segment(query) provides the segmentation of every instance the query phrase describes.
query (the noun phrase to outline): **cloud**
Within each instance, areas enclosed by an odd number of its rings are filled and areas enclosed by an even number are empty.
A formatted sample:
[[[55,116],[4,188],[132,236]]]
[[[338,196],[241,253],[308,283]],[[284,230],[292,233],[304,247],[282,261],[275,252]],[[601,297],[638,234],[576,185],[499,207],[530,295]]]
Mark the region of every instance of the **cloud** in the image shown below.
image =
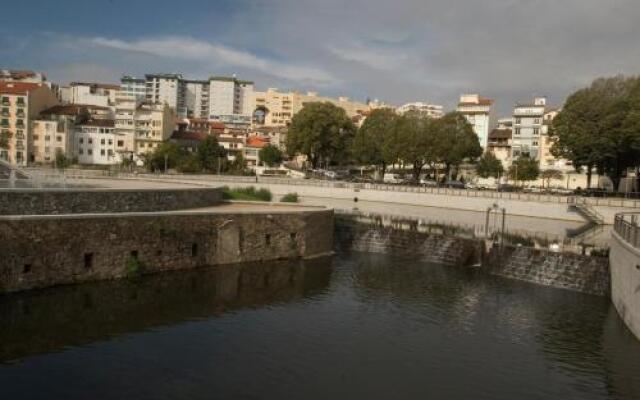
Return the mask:
[[[284,79],[318,85],[336,84],[338,80],[330,74],[321,69],[298,65],[294,62],[288,63],[276,61],[258,57],[248,52],[240,51],[229,47],[192,38],[175,36],[165,36],[153,38],[145,38],[129,41],[99,37],[90,38],[86,40],[89,44],[125,51],[143,53],[166,58],[176,58],[221,64],[255,70]]]
[[[328,46],[329,52],[341,59],[347,61],[360,63],[364,66],[385,71],[391,71],[399,67],[408,57],[403,54],[398,54],[382,48],[375,49],[366,47],[361,44],[355,44],[350,46]]]

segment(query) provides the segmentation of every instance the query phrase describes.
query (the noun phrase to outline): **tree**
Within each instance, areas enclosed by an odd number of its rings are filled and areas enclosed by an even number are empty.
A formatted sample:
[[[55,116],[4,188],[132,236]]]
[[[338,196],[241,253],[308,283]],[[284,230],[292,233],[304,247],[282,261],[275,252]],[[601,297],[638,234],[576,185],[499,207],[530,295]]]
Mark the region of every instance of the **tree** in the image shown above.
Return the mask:
[[[569,97],[563,109],[553,121],[550,133],[557,138],[552,149],[552,154],[571,160],[576,168],[587,167],[588,187],[591,180],[591,170],[594,166],[599,173],[606,174],[612,181],[617,190],[621,178],[628,168],[640,166],[640,78],[617,77],[596,79],[589,88],[579,90]]]
[[[165,167],[169,169],[177,167],[185,156],[184,151],[180,146],[172,142],[163,142],[152,152],[142,155],[146,167],[151,171],[162,171],[166,172]]]
[[[402,145],[399,149],[399,157],[402,161],[411,165],[412,169],[412,176],[414,181],[418,182],[421,173],[425,165],[434,161],[435,157],[435,139],[434,120],[428,117],[415,113],[408,113],[400,118],[398,139]]]
[[[474,160],[482,155],[482,148],[480,145],[479,140],[472,127],[464,116],[457,112],[452,112],[435,121],[435,130],[437,139],[435,141],[435,153],[439,163],[445,164],[445,169],[448,177],[450,174],[451,168],[459,166],[464,160]]]
[[[227,162],[226,151],[223,147],[219,145],[217,139],[213,136],[207,136],[198,146],[196,154],[202,169],[211,172],[221,172],[225,170]]]
[[[545,186],[545,182],[548,189],[550,186],[550,182],[552,179],[555,180],[560,180],[564,177],[562,171],[554,169],[548,169],[541,172],[540,173],[540,178],[542,179],[543,183],[543,189]]]
[[[282,152],[276,147],[272,145],[267,145],[260,150],[258,156],[259,154],[259,160],[263,163],[270,167],[272,167],[281,163],[283,158]]]
[[[494,154],[490,152],[486,152],[479,160],[477,166],[477,173],[480,177],[485,178],[493,177],[496,178],[500,178],[504,171],[504,168],[501,161],[496,158]]]
[[[61,149],[57,149],[55,154],[55,158],[54,163],[56,168],[59,169],[63,170],[70,166],[72,164],[72,160],[66,156],[62,150]]]
[[[352,153],[357,162],[368,165],[373,165],[379,168],[383,177],[388,164],[392,164],[397,161],[400,146],[397,138],[400,119],[398,115],[391,109],[384,108],[373,110],[358,130],[353,140]]]
[[[306,104],[292,119],[287,136],[286,143],[287,152],[291,155],[300,154],[306,155],[308,160],[315,169],[320,163],[341,162],[347,161],[349,154],[351,141],[356,129],[354,124],[343,109],[328,102],[315,102]]]
[[[509,179],[522,182],[536,180],[538,177],[540,172],[538,162],[534,159],[524,156],[517,159],[512,165],[509,169],[508,173]]]

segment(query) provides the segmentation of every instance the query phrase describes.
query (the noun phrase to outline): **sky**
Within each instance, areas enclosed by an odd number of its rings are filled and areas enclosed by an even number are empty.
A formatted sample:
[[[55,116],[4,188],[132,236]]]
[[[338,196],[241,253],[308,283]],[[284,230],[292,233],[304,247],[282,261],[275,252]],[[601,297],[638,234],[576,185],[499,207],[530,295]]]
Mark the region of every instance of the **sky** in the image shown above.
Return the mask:
[[[529,100],[536,96],[547,96],[551,104],[559,106],[571,92],[588,85],[595,77],[640,73],[640,0],[252,0],[183,0],[179,1],[107,0],[21,0],[3,4],[0,14],[0,68],[41,70],[53,82],[64,83],[71,81],[117,82],[123,74],[138,76],[158,72],[180,72],[187,78],[200,79],[213,75],[236,75],[242,79],[254,80],[259,91],[272,86],[284,90],[315,90],[330,96],[344,95],[356,100],[377,99],[397,105],[412,101],[423,101],[441,104],[451,110],[461,93],[477,93],[495,100],[499,115],[509,115],[515,102]]]

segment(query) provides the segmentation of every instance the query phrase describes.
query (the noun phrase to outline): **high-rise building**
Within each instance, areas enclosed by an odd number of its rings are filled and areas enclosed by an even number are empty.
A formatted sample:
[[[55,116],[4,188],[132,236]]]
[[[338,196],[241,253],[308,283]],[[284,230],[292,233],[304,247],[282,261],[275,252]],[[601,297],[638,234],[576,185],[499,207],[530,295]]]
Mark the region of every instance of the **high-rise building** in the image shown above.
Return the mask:
[[[131,100],[144,101],[146,97],[146,80],[141,78],[137,78],[130,76],[123,76],[121,79],[120,89],[117,97],[121,99],[127,99]]]
[[[517,103],[514,108],[513,115],[513,125],[512,154],[514,159],[524,156],[539,160],[540,156],[540,142],[543,129],[544,116],[547,111],[546,97],[535,97],[533,102],[523,103]]]
[[[31,135],[31,121],[37,117],[41,111],[58,104],[58,100],[54,93],[49,87],[42,83],[8,82],[0,82],[0,158],[13,164],[20,165],[26,165],[28,161],[29,148],[28,148]]]
[[[249,81],[238,80],[234,77],[222,77],[218,76],[209,78],[209,119],[218,120],[223,120],[232,116],[251,116],[253,109],[253,96],[254,98],[253,82]]]
[[[178,116],[187,116],[187,110],[185,105],[186,83],[181,74],[146,74],[146,103],[152,103],[165,104],[174,109]]]
[[[441,118],[444,114],[444,110],[442,105],[431,104],[423,102],[411,102],[413,103],[408,103],[396,109],[397,113],[402,115],[408,112],[418,112],[429,117],[434,118]]]
[[[209,81],[203,80],[185,80],[185,106],[187,110],[187,117],[192,118],[207,118],[209,114]]]
[[[489,132],[493,129],[494,121],[495,120],[492,107],[494,102],[490,99],[484,98],[477,94],[465,94],[460,96],[460,100],[457,107],[457,111],[465,116],[467,120],[472,126],[474,131],[478,137],[481,147],[486,151],[488,144]]]

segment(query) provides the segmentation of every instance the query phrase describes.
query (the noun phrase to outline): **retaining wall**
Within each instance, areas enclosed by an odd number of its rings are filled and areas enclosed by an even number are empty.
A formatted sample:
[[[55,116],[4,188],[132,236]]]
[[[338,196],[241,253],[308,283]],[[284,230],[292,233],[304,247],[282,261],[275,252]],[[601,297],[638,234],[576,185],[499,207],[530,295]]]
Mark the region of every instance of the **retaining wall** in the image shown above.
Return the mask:
[[[640,249],[634,247],[622,238],[619,233],[614,231],[610,245],[611,276],[612,284],[612,300],[619,314],[631,331],[640,339]]]
[[[222,192],[220,188],[183,188],[179,189],[18,189],[0,190],[0,215],[40,215],[82,213],[146,212],[151,211],[163,211],[207,207],[219,203],[222,199]]]
[[[483,265],[486,271],[494,275],[560,288],[567,289],[602,296],[610,296],[609,259],[602,257],[595,257],[566,253],[557,253],[542,249],[538,249],[527,247],[495,246],[490,249]]]
[[[220,213],[202,211],[128,214],[81,215],[0,217],[0,293],[46,287],[55,285],[126,277],[134,274],[186,269],[212,265],[314,257],[331,253],[333,240],[333,210],[324,210],[276,211]]]

